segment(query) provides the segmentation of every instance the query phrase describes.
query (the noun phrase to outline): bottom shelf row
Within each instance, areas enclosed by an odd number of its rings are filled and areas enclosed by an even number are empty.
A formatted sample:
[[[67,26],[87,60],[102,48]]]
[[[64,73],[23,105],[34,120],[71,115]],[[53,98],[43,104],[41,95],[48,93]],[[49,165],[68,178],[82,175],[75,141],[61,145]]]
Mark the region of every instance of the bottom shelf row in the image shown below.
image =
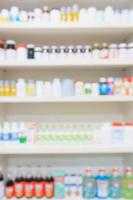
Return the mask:
[[[70,169],[60,169],[56,170],[49,167],[38,166],[34,167],[30,166],[16,166],[18,167],[9,168],[7,171],[7,175],[3,176],[3,172],[0,173],[0,199],[26,198],[35,199],[33,198],[64,199],[96,199],[94,198],[100,199],[104,198],[105,199],[110,199],[108,198],[117,199],[123,198],[126,199],[133,199],[133,170],[130,166],[123,170],[115,167],[109,172],[104,167],[100,168],[95,171],[90,168],[86,168],[81,172],[80,170],[74,171]]]

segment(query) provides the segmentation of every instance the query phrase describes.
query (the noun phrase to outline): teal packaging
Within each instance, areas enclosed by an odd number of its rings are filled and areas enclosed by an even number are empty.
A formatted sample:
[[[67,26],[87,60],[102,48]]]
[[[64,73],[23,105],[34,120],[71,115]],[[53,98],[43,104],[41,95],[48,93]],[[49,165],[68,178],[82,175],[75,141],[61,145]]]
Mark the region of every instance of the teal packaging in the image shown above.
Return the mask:
[[[116,199],[114,198],[118,199],[116,198],[121,198],[122,194],[121,196],[122,188],[122,179],[120,175],[119,169],[113,169],[112,174],[110,178],[110,197]]]
[[[83,198],[86,199],[90,199],[95,198],[96,194],[96,183],[95,178],[92,174],[92,173],[91,169],[87,169],[86,168],[85,173],[83,177]]]
[[[58,199],[64,199],[65,197],[65,182],[64,184],[65,172],[63,171],[55,171],[54,174],[55,186],[54,184],[55,189],[54,187],[55,191],[55,198]]]

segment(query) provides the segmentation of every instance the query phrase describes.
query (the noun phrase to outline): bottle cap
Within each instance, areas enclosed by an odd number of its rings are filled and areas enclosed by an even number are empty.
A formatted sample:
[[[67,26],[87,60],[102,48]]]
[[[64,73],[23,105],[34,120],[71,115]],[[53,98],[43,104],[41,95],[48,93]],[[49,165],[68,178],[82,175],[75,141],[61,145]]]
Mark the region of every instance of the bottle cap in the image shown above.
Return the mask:
[[[101,84],[102,83],[106,82],[106,78],[105,77],[101,77],[100,80]]]
[[[23,43],[19,43],[17,46],[17,48],[26,48],[26,45]]]
[[[35,46],[33,44],[29,44],[28,43],[27,48],[33,48],[34,50]]]
[[[8,40],[7,39],[6,44],[16,45],[16,42],[13,40]]]
[[[120,48],[127,48],[127,44],[125,43],[121,43],[117,46]]]
[[[0,39],[0,45],[5,45],[5,40]]]
[[[114,122],[113,121],[112,126],[118,126],[119,127],[125,125],[123,123],[119,122]]]
[[[35,51],[40,52],[42,51],[42,48],[41,47],[37,47],[36,46]]]

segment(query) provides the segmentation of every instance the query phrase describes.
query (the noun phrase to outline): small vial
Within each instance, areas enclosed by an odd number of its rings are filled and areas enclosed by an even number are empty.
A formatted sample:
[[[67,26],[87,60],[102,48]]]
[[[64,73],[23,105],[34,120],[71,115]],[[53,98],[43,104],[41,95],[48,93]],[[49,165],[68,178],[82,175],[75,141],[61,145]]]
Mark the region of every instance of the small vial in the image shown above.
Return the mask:
[[[66,8],[64,7],[61,8],[60,21],[62,22],[66,22],[68,19],[68,13]]]
[[[28,12],[28,20],[29,22],[33,22],[34,20],[34,13],[32,12]]]
[[[16,81],[11,81],[10,90],[10,96],[16,96]]]
[[[34,59],[35,57],[35,46],[32,44],[28,44],[27,47],[27,58],[30,59]]]
[[[46,81],[45,83],[44,81],[44,96],[47,97],[51,97],[52,95],[52,83],[50,81]]]
[[[58,9],[52,9],[50,13],[50,19],[52,23],[59,23],[60,21],[60,10]]]
[[[57,78],[53,80],[52,85],[52,92],[54,97],[60,97],[62,94],[61,95],[62,91],[61,83],[60,79]]]
[[[115,19],[114,21],[114,11],[112,7],[110,6],[109,6],[105,8],[104,15],[104,22],[107,23],[114,23]]]
[[[36,47],[35,50],[35,58],[36,60],[40,60],[42,57],[42,48],[38,47]]]
[[[85,83],[83,88],[84,94],[84,96],[90,96],[92,92],[92,88],[90,83]]]
[[[96,7],[89,7],[87,10],[87,20],[89,24],[97,23],[96,22],[96,15],[97,11]]]
[[[100,59],[100,51],[99,44],[97,43],[95,43],[92,49],[92,58],[95,60]]]
[[[7,61],[10,60],[16,60],[16,45],[15,41],[11,40],[7,40],[6,43],[6,57]]]
[[[45,23],[49,23],[50,21],[50,12],[48,6],[44,6],[43,11],[44,11],[43,14],[43,20]]]
[[[84,8],[83,8],[79,10],[79,22],[83,24],[86,23],[85,19],[87,19],[87,10]]]
[[[78,22],[79,20],[79,6],[76,4],[72,6],[72,10],[71,19],[72,22]]]
[[[21,43],[19,45],[18,43],[17,50],[17,59],[20,60],[26,60],[27,58],[27,49],[25,44]]]
[[[101,56],[101,59],[108,59],[109,57],[109,53],[108,44],[107,43],[103,43],[102,46],[102,48],[100,52]]]
[[[5,81],[4,84],[4,96],[10,96],[10,82],[9,81]]]

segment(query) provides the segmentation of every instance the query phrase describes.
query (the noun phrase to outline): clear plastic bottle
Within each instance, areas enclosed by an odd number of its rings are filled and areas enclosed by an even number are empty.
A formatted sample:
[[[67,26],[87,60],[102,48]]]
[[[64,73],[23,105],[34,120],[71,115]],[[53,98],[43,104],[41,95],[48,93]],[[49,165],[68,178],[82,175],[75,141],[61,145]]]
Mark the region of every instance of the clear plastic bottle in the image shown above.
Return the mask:
[[[19,142],[20,144],[24,144],[27,143],[27,131],[26,124],[23,122],[20,123],[19,132]]]
[[[60,79],[56,78],[53,80],[52,87],[52,92],[54,97],[60,97],[61,95],[62,90],[61,83]]]
[[[92,170],[89,168],[88,167],[85,171],[83,178],[83,198],[86,199],[90,199],[95,198],[96,194],[96,183],[95,178],[92,174]]]
[[[19,143],[19,133],[18,124],[16,122],[12,122],[11,125],[11,141],[17,144]]]
[[[27,83],[26,88],[26,95],[29,96],[35,96],[36,94],[36,88],[35,84],[33,80],[29,80]]]
[[[6,143],[10,143],[11,141],[11,130],[10,123],[8,122],[4,122],[3,127],[3,142]]]

